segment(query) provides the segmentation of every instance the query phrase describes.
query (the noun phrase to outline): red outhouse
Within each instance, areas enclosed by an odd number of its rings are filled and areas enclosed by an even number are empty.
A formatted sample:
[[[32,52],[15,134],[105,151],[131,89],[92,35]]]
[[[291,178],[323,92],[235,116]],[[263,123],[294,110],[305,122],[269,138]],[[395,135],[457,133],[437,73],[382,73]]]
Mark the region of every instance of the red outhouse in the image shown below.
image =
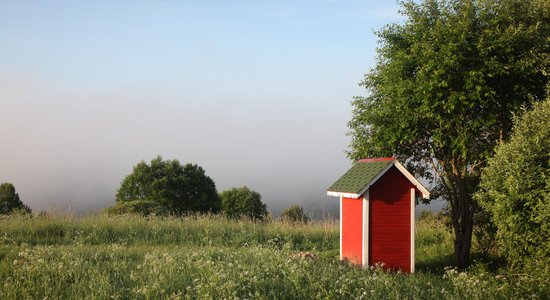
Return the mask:
[[[414,272],[415,234],[414,226],[416,197],[429,198],[429,191],[393,157],[364,159],[359,160],[327,190],[327,195],[340,197],[340,260],[345,259],[362,266],[370,266],[381,262],[385,268],[407,272]]]

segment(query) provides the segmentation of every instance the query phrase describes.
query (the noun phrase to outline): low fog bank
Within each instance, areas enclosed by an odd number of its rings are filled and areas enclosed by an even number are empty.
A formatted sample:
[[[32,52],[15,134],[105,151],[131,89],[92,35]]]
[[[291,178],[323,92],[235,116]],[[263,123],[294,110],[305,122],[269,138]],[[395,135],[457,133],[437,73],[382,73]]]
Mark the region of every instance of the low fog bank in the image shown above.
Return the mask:
[[[91,90],[81,87],[61,87],[26,74],[0,74],[0,135],[2,139],[0,150],[0,182],[10,182],[14,184],[21,200],[37,212],[44,210],[71,211],[81,214],[98,211],[114,204],[115,193],[124,177],[132,171],[132,167],[142,160],[148,162],[159,154],[165,159],[178,159],[182,164],[193,163],[200,165],[214,181],[219,192],[233,187],[246,186],[260,193],[272,214],[277,217],[287,206],[301,204],[309,215],[321,218],[338,214],[338,199],[326,196],[325,190],[352,165],[343,152],[349,143],[346,124],[351,114],[348,105],[334,105],[335,101],[346,101],[354,96],[354,91],[320,91],[306,87],[277,88],[277,93],[266,87],[259,92],[246,91],[233,95],[225,91],[202,89],[198,91],[178,90],[168,93],[154,89],[113,89]]]
[[[113,171],[98,172],[99,165],[88,167],[73,171],[56,169],[55,166],[43,163],[44,170],[37,169],[28,173],[23,170],[11,170],[11,177],[22,200],[29,205],[35,212],[48,211],[81,215],[99,212],[115,203],[115,195],[120,183],[127,174],[131,172],[132,165]],[[248,173],[236,173],[231,177],[213,174],[205,167],[207,174],[215,180],[219,192],[231,188],[245,185],[259,192],[270,213],[275,217],[279,216],[284,209],[294,204],[301,205],[306,213],[314,220],[337,219],[339,212],[339,198],[326,196],[326,189],[348,167],[344,162],[342,170],[334,171],[325,169],[324,173],[331,174],[330,179],[328,175],[319,180],[310,182],[288,178],[277,178],[277,176],[248,176],[248,179],[240,177]],[[429,204],[419,204],[416,209],[417,214],[424,210],[440,211],[446,202],[440,200],[436,200]],[[105,167],[113,167],[113,164],[106,164]],[[11,181],[0,178],[2,182]]]

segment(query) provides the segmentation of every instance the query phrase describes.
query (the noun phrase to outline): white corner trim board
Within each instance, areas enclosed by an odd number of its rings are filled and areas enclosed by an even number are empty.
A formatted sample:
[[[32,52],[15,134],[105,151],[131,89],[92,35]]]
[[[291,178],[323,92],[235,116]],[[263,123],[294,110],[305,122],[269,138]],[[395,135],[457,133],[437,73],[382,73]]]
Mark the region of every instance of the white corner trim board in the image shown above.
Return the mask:
[[[363,199],[363,203],[362,209],[363,207],[362,228],[362,266],[366,268],[369,264],[369,258],[368,260],[369,254],[369,190],[367,190],[364,195]]]
[[[342,245],[342,226],[343,220],[342,215],[343,203],[343,199],[341,195],[340,198],[340,208],[339,215],[340,213],[339,226],[339,235],[340,239],[339,242],[340,246],[340,250],[339,257],[340,255],[340,260],[343,260]]]
[[[415,269],[415,203],[416,205],[415,197],[415,193],[416,189],[412,188],[410,191],[411,195],[411,199],[410,224],[410,237],[411,242],[410,249],[410,256],[411,264],[410,269],[411,273],[414,273]]]

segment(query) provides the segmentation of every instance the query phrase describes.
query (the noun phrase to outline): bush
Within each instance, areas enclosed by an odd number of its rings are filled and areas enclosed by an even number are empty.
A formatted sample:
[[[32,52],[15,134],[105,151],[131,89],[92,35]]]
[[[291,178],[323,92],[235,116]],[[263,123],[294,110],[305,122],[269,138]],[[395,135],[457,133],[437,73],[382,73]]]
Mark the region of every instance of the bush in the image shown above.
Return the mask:
[[[20,200],[18,193],[16,193],[15,187],[10,183],[2,183],[0,186],[0,214],[5,214],[20,213],[24,214],[27,213],[31,213],[31,209]]]
[[[159,156],[148,164],[142,161],[134,167],[132,173],[126,176],[116,194],[117,207],[113,208],[112,212],[129,210],[145,214],[153,212],[167,214],[180,215],[191,212],[216,212],[220,210],[221,202],[212,179],[206,175],[204,169],[194,164],[187,164],[183,166],[176,160],[164,160]],[[136,202],[132,204],[125,204],[125,202]]]
[[[301,223],[306,224],[310,220],[309,219],[305,214],[302,207],[296,204],[287,208],[282,212],[281,219],[286,222],[293,223]]]
[[[222,203],[222,212],[227,216],[231,218],[240,218],[244,217],[256,220],[264,220],[267,215],[266,205],[261,200],[261,195],[257,192],[250,190],[248,187],[244,186],[243,187],[235,188],[222,192],[220,196]]]
[[[479,207],[475,213],[474,220],[475,226],[473,230],[473,234],[475,238],[473,246],[474,245],[477,251],[482,257],[490,259],[498,257],[498,245],[496,241],[496,235],[497,229],[492,219],[491,213],[484,207]]]
[[[137,200],[133,201],[119,202],[113,206],[106,209],[105,212],[109,214],[137,214],[145,216],[152,215],[165,215],[167,212],[165,208],[159,202],[143,200]]]
[[[424,210],[420,212],[418,219],[418,221],[430,220],[434,220],[436,217],[436,216],[432,211],[426,210]]]
[[[476,198],[482,206],[490,215],[497,229],[497,241],[500,251],[506,258],[513,268],[523,268],[535,265],[546,269],[550,268],[550,201],[550,97],[543,102],[534,104],[534,109],[523,114],[520,118],[516,117],[512,135],[510,141],[499,145],[496,149],[495,155],[490,159],[487,166],[483,171],[480,191],[476,194]]]

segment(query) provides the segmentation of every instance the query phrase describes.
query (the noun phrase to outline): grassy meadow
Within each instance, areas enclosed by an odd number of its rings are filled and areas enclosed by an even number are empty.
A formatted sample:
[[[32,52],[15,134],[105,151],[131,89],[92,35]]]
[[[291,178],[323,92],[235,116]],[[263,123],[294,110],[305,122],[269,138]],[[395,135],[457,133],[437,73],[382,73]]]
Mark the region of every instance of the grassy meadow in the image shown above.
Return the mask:
[[[330,221],[318,222],[306,225],[293,225],[275,221],[260,223],[228,220],[217,216],[193,216],[182,218],[146,218],[134,216],[117,216],[95,215],[81,218],[12,216],[0,218],[0,299],[258,299],[475,299],[546,299],[550,296],[548,279],[541,276],[518,274],[493,268],[487,263],[475,263],[470,269],[460,271],[452,267],[452,235],[437,218],[428,218],[417,222],[416,259],[417,272],[413,275],[385,272],[379,268],[361,269],[338,261],[339,248],[338,223]],[[304,251],[316,255],[313,259],[303,257]]]

